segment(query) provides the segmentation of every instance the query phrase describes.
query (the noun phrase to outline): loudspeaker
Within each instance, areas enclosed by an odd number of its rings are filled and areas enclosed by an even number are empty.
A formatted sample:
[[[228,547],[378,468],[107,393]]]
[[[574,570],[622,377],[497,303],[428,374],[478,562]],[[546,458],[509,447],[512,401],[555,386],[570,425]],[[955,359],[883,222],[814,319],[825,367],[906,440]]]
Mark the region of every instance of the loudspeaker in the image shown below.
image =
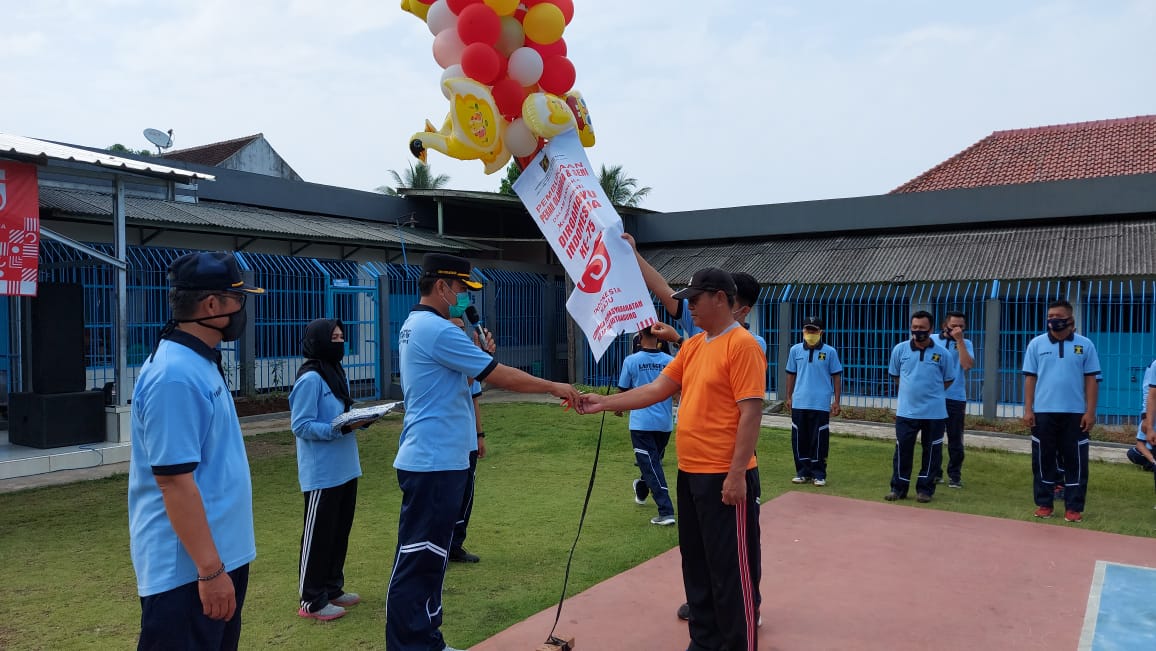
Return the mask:
[[[106,429],[104,409],[104,393],[100,391],[84,391],[80,392],[43,395],[31,393],[11,393],[9,403],[9,440],[11,444],[27,446],[41,449],[52,448],[105,441]]]
[[[85,341],[83,288],[81,284],[43,283],[39,285],[37,297],[31,300],[31,325],[30,342],[32,391],[38,394],[50,394],[82,392],[85,388]]]

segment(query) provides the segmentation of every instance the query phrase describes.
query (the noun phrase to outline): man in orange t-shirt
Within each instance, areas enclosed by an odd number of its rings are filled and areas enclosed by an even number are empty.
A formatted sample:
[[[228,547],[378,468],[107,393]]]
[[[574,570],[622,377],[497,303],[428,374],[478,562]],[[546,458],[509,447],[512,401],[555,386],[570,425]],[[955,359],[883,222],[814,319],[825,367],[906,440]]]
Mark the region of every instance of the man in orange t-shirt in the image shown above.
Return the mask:
[[[732,314],[736,290],[731,274],[713,267],[697,271],[686,288],[672,295],[678,300],[687,299],[694,323],[704,331],[688,339],[660,376],[651,383],[625,393],[606,396],[583,394],[580,413],[638,409],[665,399],[682,390],[676,434],[678,462],[677,497],[679,535],[684,585],[690,610],[690,651],[757,649],[757,606],[754,594],[760,548],[757,497],[759,490],[755,451],[765,390],[766,355],[752,335],[735,321]]]

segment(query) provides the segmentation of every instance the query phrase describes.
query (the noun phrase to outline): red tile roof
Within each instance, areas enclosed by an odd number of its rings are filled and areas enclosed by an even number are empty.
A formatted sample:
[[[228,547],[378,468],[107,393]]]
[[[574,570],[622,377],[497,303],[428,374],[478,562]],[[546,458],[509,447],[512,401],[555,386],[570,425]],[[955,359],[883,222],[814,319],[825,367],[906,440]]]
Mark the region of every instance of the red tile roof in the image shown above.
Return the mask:
[[[259,138],[263,137],[262,132],[254,135],[216,143],[167,152],[162,155],[163,158],[182,161],[210,166],[215,166],[219,165],[235,154],[247,145]]]
[[[892,194],[1076,179],[1156,173],[1156,115],[1142,116],[994,132],[972,146],[892,191]]]

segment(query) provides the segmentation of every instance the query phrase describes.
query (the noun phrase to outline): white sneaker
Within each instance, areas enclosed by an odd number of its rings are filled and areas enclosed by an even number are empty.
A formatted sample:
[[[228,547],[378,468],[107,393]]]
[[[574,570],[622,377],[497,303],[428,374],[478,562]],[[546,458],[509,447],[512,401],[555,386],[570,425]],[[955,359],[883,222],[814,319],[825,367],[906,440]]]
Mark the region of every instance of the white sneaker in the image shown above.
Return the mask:
[[[821,487],[826,485],[826,480],[822,478],[817,478],[813,480],[813,485]]]
[[[641,485],[643,490],[647,490],[647,497],[649,493],[649,489],[641,479],[633,479],[632,486],[634,495],[633,495],[635,503],[639,505],[646,505],[647,501],[646,496],[640,497],[641,492],[639,486]]]
[[[343,617],[346,613],[345,609],[332,603],[328,603],[325,607],[315,612],[311,612],[304,606],[299,609],[298,616],[305,618],[310,618],[322,621],[331,621]]]
[[[449,647],[448,645],[443,648],[443,651],[470,651],[467,649],[458,649],[453,647]]]
[[[330,600],[330,603],[345,608],[358,604],[361,600],[359,595],[356,593],[344,592],[341,596]]]
[[[672,515],[660,516],[656,516],[650,520],[651,524],[662,526],[670,526],[675,524],[677,519]]]
[[[795,484],[802,484],[807,483],[808,479],[804,477],[800,476],[796,476],[790,480]]]

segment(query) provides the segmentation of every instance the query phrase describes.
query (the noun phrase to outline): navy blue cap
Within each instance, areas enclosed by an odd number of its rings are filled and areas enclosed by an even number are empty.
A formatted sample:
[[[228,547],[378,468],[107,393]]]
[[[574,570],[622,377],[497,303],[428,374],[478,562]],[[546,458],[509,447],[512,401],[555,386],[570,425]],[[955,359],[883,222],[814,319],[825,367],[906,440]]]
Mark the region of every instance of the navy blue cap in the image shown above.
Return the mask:
[[[461,280],[470,290],[479,290],[483,288],[483,284],[471,278],[472,264],[465,258],[448,254],[436,253],[427,253],[423,259],[423,277],[436,277]]]
[[[242,278],[239,266],[231,254],[223,252],[199,252],[184,255],[173,261],[168,270],[168,278],[170,286],[175,289],[190,290],[243,292],[255,294],[264,293],[265,289],[246,284]]]
[[[732,275],[716,267],[708,267],[695,272],[685,288],[674,293],[672,297],[677,300],[692,297],[700,293],[722,291],[731,297],[735,296],[737,290]]]

